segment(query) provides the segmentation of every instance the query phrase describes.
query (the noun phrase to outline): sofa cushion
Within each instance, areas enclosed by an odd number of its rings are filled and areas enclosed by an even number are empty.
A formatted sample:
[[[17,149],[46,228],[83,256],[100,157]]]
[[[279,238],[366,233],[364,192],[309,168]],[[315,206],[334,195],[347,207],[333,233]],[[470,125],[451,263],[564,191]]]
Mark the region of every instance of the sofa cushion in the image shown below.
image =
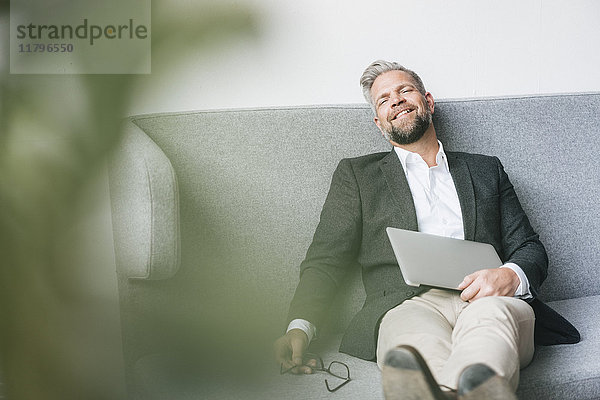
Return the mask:
[[[551,302],[550,306],[574,324],[581,333],[581,342],[577,344],[542,347],[537,348],[531,365],[522,370],[518,394],[521,399],[531,399],[560,400],[571,399],[575,400],[598,399],[600,395],[600,334],[600,296],[589,296],[580,298]]]

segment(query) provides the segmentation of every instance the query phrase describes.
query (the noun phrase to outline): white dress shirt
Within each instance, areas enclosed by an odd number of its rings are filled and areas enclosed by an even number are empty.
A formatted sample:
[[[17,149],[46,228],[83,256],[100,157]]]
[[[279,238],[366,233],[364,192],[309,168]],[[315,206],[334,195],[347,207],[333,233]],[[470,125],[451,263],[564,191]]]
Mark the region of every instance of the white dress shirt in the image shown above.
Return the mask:
[[[442,143],[438,141],[439,149],[436,158],[436,165],[430,168],[419,154],[407,151],[399,147],[393,147],[401,163],[413,197],[419,230],[421,232],[460,239],[464,239],[464,229],[462,215],[458,195],[448,165],[447,157],[444,152]],[[532,297],[526,275],[518,265],[513,263],[506,263],[500,268],[510,268],[519,276],[520,283],[514,295],[515,297],[526,298]],[[316,333],[316,327],[307,320],[297,319],[290,322],[287,331],[295,328],[303,330],[308,336],[310,342]]]

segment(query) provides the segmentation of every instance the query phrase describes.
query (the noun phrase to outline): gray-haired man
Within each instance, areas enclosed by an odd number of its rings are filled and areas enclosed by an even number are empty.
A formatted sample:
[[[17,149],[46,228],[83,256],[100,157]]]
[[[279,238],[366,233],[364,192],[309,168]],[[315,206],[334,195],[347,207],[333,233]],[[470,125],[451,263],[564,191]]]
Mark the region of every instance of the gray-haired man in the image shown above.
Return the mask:
[[[336,169],[313,241],[301,266],[301,278],[290,307],[288,332],[274,344],[278,362],[298,373],[311,373],[311,362],[303,363],[302,357],[336,288],[348,269],[358,262],[362,268],[367,301],[349,327],[340,346],[340,351],[368,360],[376,359],[383,372],[384,390],[387,399],[440,399],[456,396],[462,399],[511,399],[518,384],[519,370],[531,361],[534,350],[534,311],[527,301],[534,298],[547,270],[547,253],[532,228],[498,159],[494,157],[446,151],[438,140],[432,118],[436,103],[416,74],[394,62],[376,61],[367,68],[360,79],[363,91],[375,114],[374,122],[393,147],[392,151],[342,160]],[[500,268],[483,269],[466,277],[460,286],[461,292],[426,287],[412,288],[404,283],[385,233],[387,226],[488,243],[494,246],[504,263]]]

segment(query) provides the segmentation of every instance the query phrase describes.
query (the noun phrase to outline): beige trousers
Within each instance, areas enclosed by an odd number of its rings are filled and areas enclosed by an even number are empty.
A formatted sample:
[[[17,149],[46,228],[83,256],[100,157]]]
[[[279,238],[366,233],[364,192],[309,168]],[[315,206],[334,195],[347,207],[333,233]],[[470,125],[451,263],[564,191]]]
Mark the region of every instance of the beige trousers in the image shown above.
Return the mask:
[[[483,363],[508,380],[512,388],[516,390],[519,379],[519,369],[523,368],[531,362],[534,350],[534,314],[532,309],[525,301],[510,297],[485,297],[469,303],[460,300],[460,292],[440,289],[431,289],[406,301],[386,313],[380,325],[377,352],[378,365],[382,369],[384,357],[387,351],[399,345],[411,345],[421,353],[439,384],[456,389],[459,376],[463,369],[475,363]]]

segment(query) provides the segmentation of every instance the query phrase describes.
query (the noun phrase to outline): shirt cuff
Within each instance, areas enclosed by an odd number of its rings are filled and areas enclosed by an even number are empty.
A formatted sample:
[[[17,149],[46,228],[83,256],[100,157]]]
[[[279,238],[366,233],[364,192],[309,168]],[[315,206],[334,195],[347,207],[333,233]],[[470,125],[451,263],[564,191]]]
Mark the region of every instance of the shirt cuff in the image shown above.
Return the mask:
[[[508,268],[515,272],[519,278],[520,283],[514,294],[514,298],[515,297],[523,299],[528,299],[533,298],[530,289],[530,285],[527,277],[523,271],[517,264],[513,263],[506,263],[499,268]]]
[[[299,329],[306,333],[308,337],[309,344],[316,335],[316,327],[310,322],[306,320],[302,319],[293,319],[289,324],[286,333],[293,329]]]

